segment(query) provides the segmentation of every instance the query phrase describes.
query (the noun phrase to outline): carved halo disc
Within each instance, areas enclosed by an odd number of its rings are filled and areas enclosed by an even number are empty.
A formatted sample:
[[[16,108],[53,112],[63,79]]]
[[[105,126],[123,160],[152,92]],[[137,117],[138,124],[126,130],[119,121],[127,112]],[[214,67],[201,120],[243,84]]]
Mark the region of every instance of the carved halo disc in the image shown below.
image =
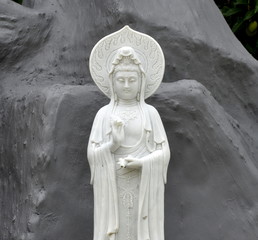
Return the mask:
[[[160,84],[164,75],[165,63],[163,52],[159,44],[151,37],[145,34],[132,30],[129,26],[125,26],[120,30],[109,35],[103,38],[96,44],[91,53],[89,63],[90,72],[93,79],[96,84],[99,88],[107,97],[111,98],[109,74],[112,64],[114,58],[118,49],[125,46],[128,46],[133,48],[137,54],[141,62],[146,75],[145,99],[152,95],[156,91]]]

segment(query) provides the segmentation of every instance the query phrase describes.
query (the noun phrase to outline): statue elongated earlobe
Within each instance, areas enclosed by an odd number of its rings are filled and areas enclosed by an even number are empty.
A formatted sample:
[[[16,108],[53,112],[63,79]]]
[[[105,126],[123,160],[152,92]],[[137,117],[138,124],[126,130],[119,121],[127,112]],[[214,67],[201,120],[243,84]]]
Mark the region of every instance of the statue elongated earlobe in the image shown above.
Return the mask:
[[[137,101],[140,102],[140,92],[138,92],[137,95]]]
[[[112,85],[114,85],[113,80],[113,74],[109,74],[109,81],[110,95],[111,102],[112,102],[116,103],[117,101],[117,96],[114,90],[114,86]]]
[[[117,102],[118,100],[118,98],[116,92],[114,92],[114,101]]]

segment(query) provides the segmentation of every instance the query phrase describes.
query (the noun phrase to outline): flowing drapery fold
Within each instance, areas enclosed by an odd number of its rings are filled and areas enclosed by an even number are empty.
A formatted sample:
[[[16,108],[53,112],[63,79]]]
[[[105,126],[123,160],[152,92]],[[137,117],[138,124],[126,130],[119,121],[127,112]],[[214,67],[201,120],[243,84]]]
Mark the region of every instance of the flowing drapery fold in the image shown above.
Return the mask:
[[[166,134],[161,120],[157,110],[153,107],[144,103],[142,107],[144,118],[144,128],[146,139],[146,147],[150,153],[142,158],[142,167],[140,185],[138,209],[137,240],[164,240],[164,185],[166,182],[167,169],[170,157],[170,153]],[[90,164],[91,174],[91,182],[94,188],[94,240],[115,240],[115,236],[119,229],[118,209],[117,188],[116,184],[115,163],[114,155],[110,151],[109,145],[111,129],[110,124],[110,119],[112,112],[112,105],[110,104],[99,110],[94,121],[90,137],[88,148],[88,159]]]

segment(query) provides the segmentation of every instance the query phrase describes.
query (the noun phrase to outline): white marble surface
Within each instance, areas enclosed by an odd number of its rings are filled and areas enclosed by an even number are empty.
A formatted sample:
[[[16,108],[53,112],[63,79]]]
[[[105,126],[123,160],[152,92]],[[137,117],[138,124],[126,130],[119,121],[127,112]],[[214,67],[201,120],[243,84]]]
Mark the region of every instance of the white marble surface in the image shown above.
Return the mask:
[[[159,44],[150,36],[134,31],[126,25],[124,28],[101,39],[93,48],[90,59],[90,71],[93,79],[102,92],[110,98],[110,103],[99,110],[93,124],[88,146],[88,158],[91,169],[91,182],[94,187],[94,240],[114,239],[119,240],[164,240],[164,187],[170,155],[169,147],[165,131],[159,115],[155,108],[145,103],[145,98],[149,97],[159,86],[164,73],[164,56]]]

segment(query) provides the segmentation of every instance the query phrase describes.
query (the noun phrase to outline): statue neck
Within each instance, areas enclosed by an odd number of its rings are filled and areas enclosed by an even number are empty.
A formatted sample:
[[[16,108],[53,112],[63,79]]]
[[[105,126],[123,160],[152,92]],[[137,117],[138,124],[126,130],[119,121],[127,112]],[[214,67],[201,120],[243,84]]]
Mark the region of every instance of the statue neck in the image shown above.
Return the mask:
[[[126,106],[126,107],[130,106],[134,106],[138,105],[138,101],[136,99],[132,99],[128,100],[118,99],[117,105],[120,106]]]

